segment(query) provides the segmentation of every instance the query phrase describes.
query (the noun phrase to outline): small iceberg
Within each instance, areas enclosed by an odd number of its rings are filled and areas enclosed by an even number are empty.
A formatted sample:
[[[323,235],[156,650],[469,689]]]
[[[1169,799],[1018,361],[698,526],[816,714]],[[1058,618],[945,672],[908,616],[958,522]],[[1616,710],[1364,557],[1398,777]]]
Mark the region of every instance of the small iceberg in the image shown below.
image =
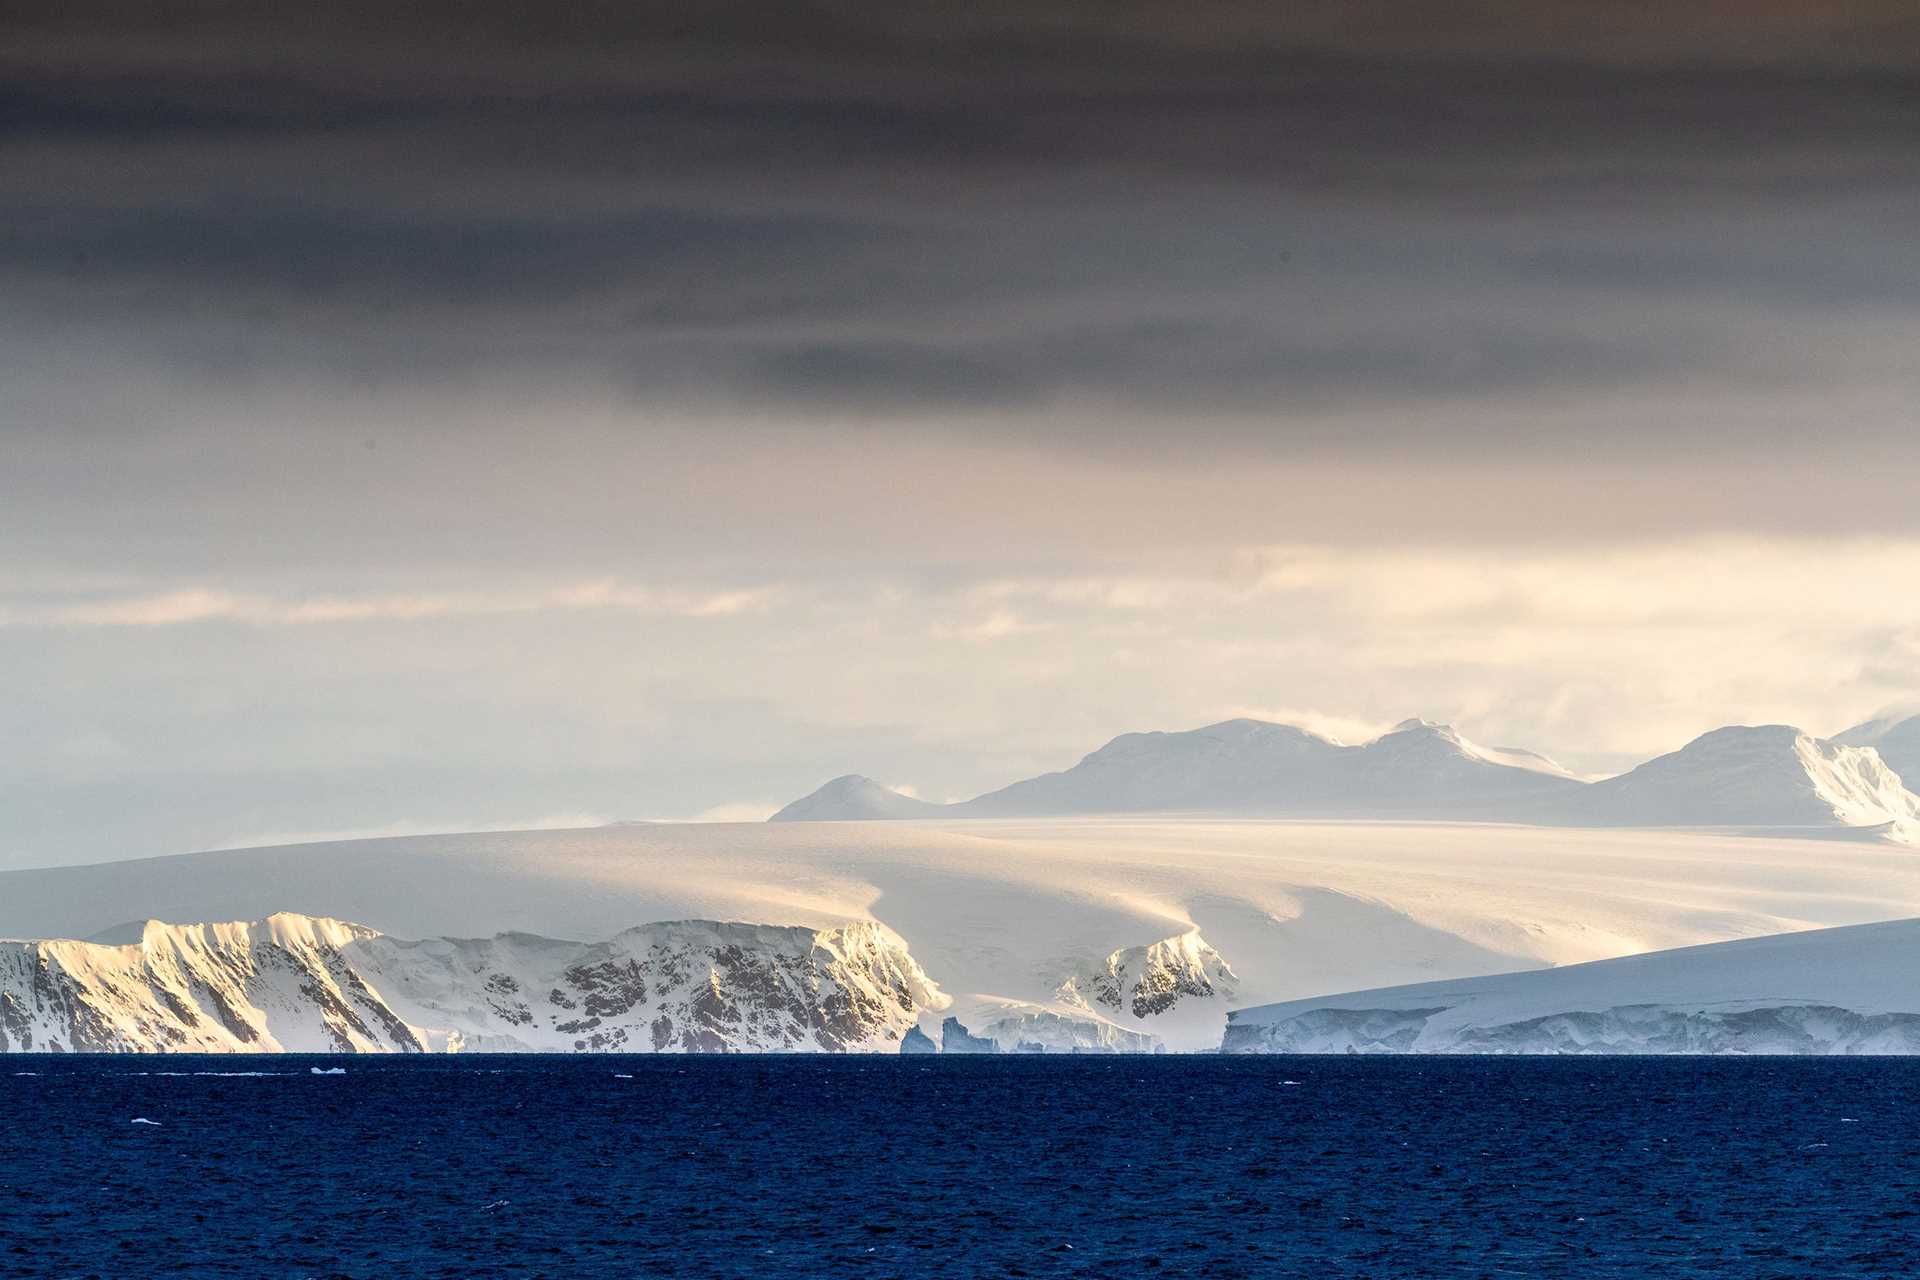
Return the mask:
[[[342,1075],[346,1074],[346,1069],[339,1067],[322,1068],[320,1067],[310,1067],[310,1073],[314,1075]]]
[[[135,1117],[130,1120],[129,1124],[159,1127],[161,1123],[144,1117]]]

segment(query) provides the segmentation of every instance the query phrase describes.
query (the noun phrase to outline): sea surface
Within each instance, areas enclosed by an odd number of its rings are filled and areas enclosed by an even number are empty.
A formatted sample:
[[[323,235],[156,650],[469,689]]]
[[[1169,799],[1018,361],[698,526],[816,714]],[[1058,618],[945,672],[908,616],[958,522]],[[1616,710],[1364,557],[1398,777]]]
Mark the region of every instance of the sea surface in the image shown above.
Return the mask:
[[[1920,1061],[1905,1059],[456,1057],[410,1058],[0,1057],[0,1277],[1218,1277],[1904,1277],[1920,1275]]]

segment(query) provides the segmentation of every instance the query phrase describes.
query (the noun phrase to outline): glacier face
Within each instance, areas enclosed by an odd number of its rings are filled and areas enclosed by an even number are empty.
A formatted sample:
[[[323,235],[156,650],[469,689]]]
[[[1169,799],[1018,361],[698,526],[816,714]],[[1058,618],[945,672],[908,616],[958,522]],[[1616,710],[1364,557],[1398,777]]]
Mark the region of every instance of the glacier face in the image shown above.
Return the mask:
[[[920,1016],[951,1003],[888,928],[864,922],[823,930],[687,920],[645,925],[594,944],[514,934],[481,939],[401,940],[335,920],[279,913],[260,922],[181,926],[149,922],[137,944],[118,946],[68,941],[0,942],[0,1051],[412,1052],[435,1051],[844,1051],[894,1049]]]
[[[1627,1005],[1598,1010],[1576,1010],[1506,1023],[1451,1028],[1429,1035],[1428,1023],[1446,1010],[1325,1009],[1311,1012],[1274,1026],[1229,1024],[1222,1048],[1225,1053],[1408,1053],[1526,1055],[1850,1055],[1907,1055],[1920,1053],[1920,1013],[1863,1013],[1827,1005],[1782,1005],[1730,1010],[1677,1008],[1655,1005]]]
[[[1151,1032],[1132,1029],[1095,1013],[1057,1003],[1008,1002],[976,1008],[973,1014],[978,1024],[978,1039],[994,1046],[993,1053],[1149,1053],[1162,1051],[1163,1041]]]
[[[1221,1049],[1230,1053],[1728,1054],[1920,1054],[1920,991],[1910,979],[1920,961],[1920,921],[1909,920],[1744,939],[1549,969],[1376,990],[1242,1010],[1231,1015]]]

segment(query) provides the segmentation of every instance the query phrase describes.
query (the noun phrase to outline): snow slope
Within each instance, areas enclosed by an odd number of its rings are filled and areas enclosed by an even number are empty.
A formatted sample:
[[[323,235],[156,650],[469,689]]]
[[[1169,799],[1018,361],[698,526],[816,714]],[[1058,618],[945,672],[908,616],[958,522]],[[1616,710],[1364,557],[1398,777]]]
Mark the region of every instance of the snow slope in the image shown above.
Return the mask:
[[[1222,1045],[1227,1052],[1338,1053],[1803,1053],[1826,1054],[1920,1053],[1920,920],[1904,920],[1689,947],[1547,970],[1365,991],[1235,1011]]]
[[[121,946],[65,941],[0,943],[0,1051],[411,1052],[431,1051],[805,1051],[896,1050],[908,1027],[950,1003],[891,932],[868,922],[825,931],[683,920],[642,926],[590,945],[516,933],[484,939],[400,940],[340,921],[282,913],[257,922],[178,926],[149,921],[138,943]]]
[[[1920,802],[1872,748],[1846,746],[1812,737],[1788,725],[1730,726],[1704,734],[1680,750],[1648,762],[1627,773],[1586,787],[1561,813],[1579,821],[1647,826],[1734,826],[1870,833],[1910,842],[1920,835]]]
[[[1909,791],[1920,790],[1920,714],[1892,714],[1858,725],[1835,736],[1832,741],[1843,745],[1874,748],[1888,766],[1901,777]]]
[[[1074,768],[1022,781],[954,806],[956,816],[1021,816],[1162,810],[1227,811],[1265,804],[1284,805],[1303,797],[1311,782],[1346,749],[1321,736],[1290,726],[1240,719],[1189,731],[1124,734],[1083,758]]]
[[[1012,817],[1141,812],[1256,813],[1318,816],[1499,817],[1529,810],[1581,785],[1577,779],[1541,755],[1510,748],[1481,748],[1447,726],[1412,719],[1367,744],[1348,746],[1298,727],[1239,718],[1191,731],[1135,733],[1120,736],[1064,771],[1032,778],[952,806],[925,805],[858,778],[840,778],[776,814],[773,821],[855,819],[879,817]]]
[[[854,820],[905,819],[940,815],[948,806],[921,801],[888,788],[867,777],[850,774],[834,779],[807,796],[789,804],[770,817],[767,821]]]
[[[1554,829],[1449,823],[1338,823],[1235,819],[1076,818],[875,823],[697,824],[413,837],[194,854],[83,867],[0,873],[0,937],[116,937],[129,920],[261,920],[279,910],[354,921],[399,938],[488,937],[507,931],[561,938],[609,938],[641,921],[749,921],[821,931],[869,920],[892,930],[972,1032],[1003,1022],[1011,1040],[1038,1038],[1011,1023],[1077,1013],[1094,1041],[1114,1027],[1187,1050],[1218,1046],[1227,1009],[1350,990],[1560,965],[1643,951],[1823,926],[1920,915],[1920,858],[1899,846],[1625,829]],[[1158,1010],[1136,1011],[1134,993],[1148,970],[1168,974],[1174,1001]],[[1118,1009],[1087,993],[1086,978],[1111,971],[1124,994]],[[1201,994],[1177,952],[1197,958],[1214,994]],[[1234,976],[1229,992],[1212,956]],[[1062,994],[1071,979],[1081,1004]]]
[[[1856,835],[1920,845],[1920,800],[1870,746],[1821,740],[1789,726],[1731,726],[1714,730],[1621,776],[1590,783],[1535,752],[1477,745],[1446,725],[1411,719],[1368,743],[1350,747],[1297,727],[1242,718],[1185,732],[1124,734],[1065,771],[1039,776],[952,806],[927,804],[849,775],[782,809],[772,821],[926,818],[1034,817],[1138,813],[1251,814],[1297,817],[1506,821],[1583,826],[1704,826],[1805,835]],[[1843,735],[1920,756],[1919,718],[1871,722]]]
[[[1540,805],[1549,805],[1583,789],[1584,784],[1543,756],[1514,749],[1487,749],[1463,737],[1451,727],[1418,719],[1403,722],[1390,732],[1352,751],[1329,788],[1325,811],[1371,816],[1511,817]]]

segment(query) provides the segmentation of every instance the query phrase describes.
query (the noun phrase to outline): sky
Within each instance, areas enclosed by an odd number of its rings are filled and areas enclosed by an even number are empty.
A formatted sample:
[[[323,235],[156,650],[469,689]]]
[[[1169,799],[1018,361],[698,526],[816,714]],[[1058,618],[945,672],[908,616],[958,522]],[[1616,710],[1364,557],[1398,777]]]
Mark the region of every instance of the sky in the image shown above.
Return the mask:
[[[1825,734],[1920,696],[1920,12],[1904,0],[1658,6],[1613,2],[878,5],[108,4],[8,4],[0,50],[0,672],[0,867],[60,864],[323,836],[658,818],[755,818],[849,770],[946,800],[1070,763],[1116,733],[1260,714],[1358,739],[1417,714],[1596,773],[1620,770],[1720,724],[1785,721]]]

